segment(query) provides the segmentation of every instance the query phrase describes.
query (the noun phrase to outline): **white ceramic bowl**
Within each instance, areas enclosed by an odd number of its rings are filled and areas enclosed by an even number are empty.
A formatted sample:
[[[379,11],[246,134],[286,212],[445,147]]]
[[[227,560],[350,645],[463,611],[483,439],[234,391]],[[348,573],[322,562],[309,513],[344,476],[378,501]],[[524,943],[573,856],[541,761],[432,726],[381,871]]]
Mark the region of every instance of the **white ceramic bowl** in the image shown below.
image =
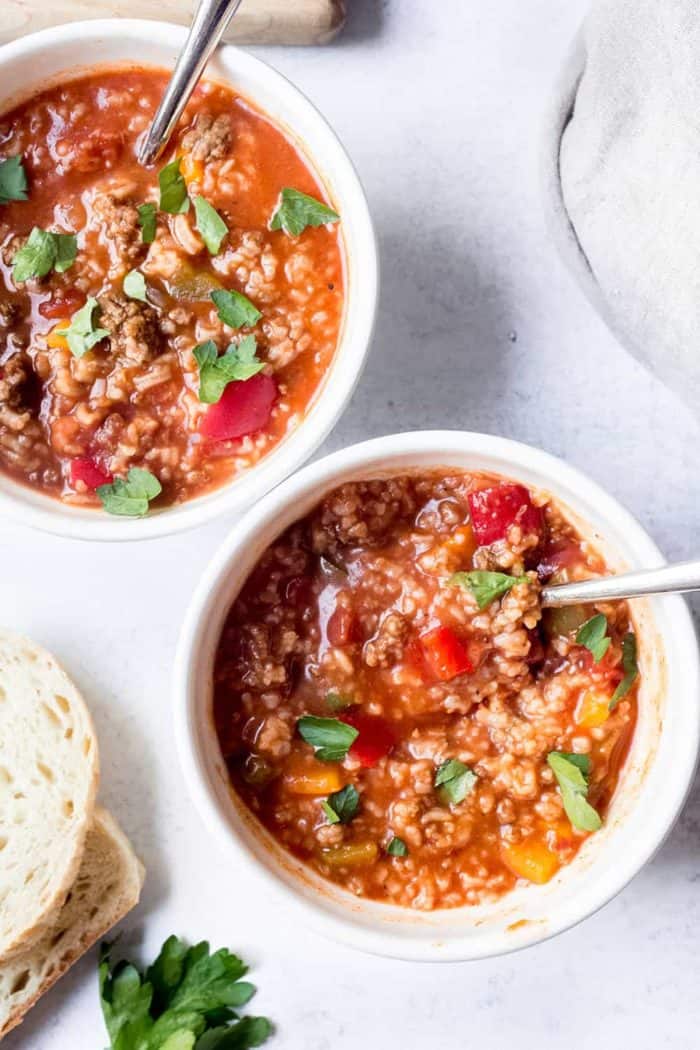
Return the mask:
[[[424,913],[359,899],[322,879],[284,851],[231,796],[211,717],[212,664],[222,624],[234,597],[265,548],[285,528],[312,509],[326,492],[343,482],[415,470],[464,468],[503,474],[552,494],[616,570],[663,564],[657,547],[630,514],[597,485],[555,457],[524,445],[491,436],[458,432],[415,432],[386,437],[353,446],[321,460],[287,480],[239,521],[213,560],[195,594],[182,631],[175,668],[175,708],[178,748],[185,778],[200,813],[240,879],[262,880],[287,909],[338,941],[376,953],[416,960],[467,960],[499,954],[532,945],[577,923],[611,899],[653,855],[676,820],[692,780],[698,751],[700,678],[697,644],[688,608],[680,597],[668,596],[634,603],[643,674],[638,723],[633,743],[603,829],[588,838],[575,860],[546,885],[517,888],[496,904]]]
[[[378,290],[378,270],[376,241],[366,199],[357,174],[336,135],[317,110],[288,80],[258,59],[232,46],[219,48],[207,69],[207,77],[228,82],[287,131],[323,182],[341,217],[346,256],[346,304],[340,342],[329,370],[302,424],[275,447],[258,465],[216,491],[174,507],[152,512],[144,519],[122,519],[93,510],[70,507],[12,480],[0,472],[0,514],[38,528],[75,538],[98,540],[144,539],[178,531],[206,522],[220,514],[242,512],[289,474],[300,466],[331,431],[351,396],[363,367],[372,335]],[[99,66],[172,67],[186,36],[184,28],[161,22],[117,19],[74,23],[46,30],[0,47],[0,113],[56,80],[74,77]]]

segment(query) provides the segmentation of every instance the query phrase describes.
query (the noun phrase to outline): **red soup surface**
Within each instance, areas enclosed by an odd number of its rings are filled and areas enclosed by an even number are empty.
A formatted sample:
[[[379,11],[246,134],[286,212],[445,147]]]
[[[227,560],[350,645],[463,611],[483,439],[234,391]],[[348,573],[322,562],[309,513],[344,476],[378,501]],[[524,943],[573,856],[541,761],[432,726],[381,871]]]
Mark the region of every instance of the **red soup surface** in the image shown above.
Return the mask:
[[[137,149],[167,82],[159,71],[104,71],[54,86],[0,118],[0,470],[67,502],[100,506],[113,513],[143,513],[153,498],[163,504],[183,501],[219,486],[253,465],[300,423],[336,352],[343,311],[343,255],[338,220],[308,162],[280,129],[227,86],[204,81],[193,95],[166,157],[148,169],[137,164]],[[149,473],[132,476],[131,482],[146,483],[146,503],[137,507],[135,490],[124,492],[132,468]],[[119,504],[112,496],[125,494],[132,502]]]
[[[268,547],[231,609],[219,643],[215,672],[214,718],[234,791],[284,847],[353,894],[425,910],[479,903],[506,893],[519,881],[545,883],[574,858],[583,841],[603,824],[635,727],[638,680],[635,633],[626,602],[542,611],[539,592],[543,581],[563,582],[607,573],[602,557],[576,532],[554,501],[509,480],[478,474],[426,474],[342,485]]]

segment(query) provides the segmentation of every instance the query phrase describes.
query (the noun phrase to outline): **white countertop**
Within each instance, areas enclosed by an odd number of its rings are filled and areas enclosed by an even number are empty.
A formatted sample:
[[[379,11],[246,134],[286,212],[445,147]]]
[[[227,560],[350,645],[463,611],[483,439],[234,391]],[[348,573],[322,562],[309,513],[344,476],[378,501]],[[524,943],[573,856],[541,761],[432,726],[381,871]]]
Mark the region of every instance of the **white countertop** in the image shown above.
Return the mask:
[[[546,237],[538,189],[538,139],[542,114],[560,58],[587,6],[585,0],[502,0],[497,4],[451,0],[349,0],[354,11],[347,34],[326,50],[278,50],[262,53],[317,103],[344,139],[365,183],[381,241],[383,289],[374,349],[358,393],[324,450],[390,431],[446,426],[502,433],[559,453],[607,487],[641,519],[670,558],[697,555],[691,525],[698,508],[698,426],[684,406],[616,345],[564,271]],[[397,1050],[416,1047],[540,1050],[584,1043],[599,1050],[685,1048],[697,1045],[700,902],[700,792],[696,791],[676,829],[655,860],[614,902],[574,931],[519,955],[474,964],[423,966],[376,959],[331,945],[270,910],[261,889],[224,863],[198,821],[181,782],[171,734],[169,678],[178,628],[192,589],[231,523],[222,521],[208,528],[142,546],[77,544],[0,523],[0,620],[31,635],[58,653],[82,687],[95,714],[102,750],[102,796],[129,832],[149,870],[142,904],[126,923],[127,943],[149,959],[170,932],[233,947],[249,960],[261,992],[251,1006],[279,1024],[274,1050]],[[94,951],[46,997],[5,1045],[8,1050],[98,1050],[107,1043],[98,1009]]]

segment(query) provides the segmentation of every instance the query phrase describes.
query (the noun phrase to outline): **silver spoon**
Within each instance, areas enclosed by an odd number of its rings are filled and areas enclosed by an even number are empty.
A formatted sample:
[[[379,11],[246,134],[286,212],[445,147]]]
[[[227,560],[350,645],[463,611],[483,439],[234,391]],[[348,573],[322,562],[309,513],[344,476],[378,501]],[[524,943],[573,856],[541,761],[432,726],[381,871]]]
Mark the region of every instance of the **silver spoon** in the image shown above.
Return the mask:
[[[623,599],[672,592],[684,592],[700,590],[700,561],[691,561],[683,563],[568,584],[542,587],[541,602],[543,606],[553,608],[576,604],[614,599]]]
[[[179,56],[173,73],[147,135],[140,147],[138,159],[142,165],[153,163],[162,153],[209,59],[231,19],[240,5],[241,0],[200,0],[185,44]]]

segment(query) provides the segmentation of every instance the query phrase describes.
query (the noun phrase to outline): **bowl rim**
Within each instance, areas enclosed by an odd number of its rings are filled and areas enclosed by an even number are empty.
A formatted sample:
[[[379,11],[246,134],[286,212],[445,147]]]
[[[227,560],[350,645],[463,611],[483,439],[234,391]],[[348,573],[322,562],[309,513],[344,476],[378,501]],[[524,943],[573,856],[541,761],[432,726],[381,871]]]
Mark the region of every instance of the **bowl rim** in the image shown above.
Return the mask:
[[[551,482],[554,498],[559,488],[579,492],[588,504],[609,513],[630,540],[624,553],[652,565],[665,563],[661,553],[637,520],[598,484],[554,455],[510,439],[463,431],[416,431],[390,435],[348,446],[309,465],[286,480],[246,514],[223,541],[195,589],[180,632],[173,669],[174,712],[176,744],[184,779],[195,807],[218,847],[264,882],[266,891],[323,935],[354,948],[389,957],[415,961],[464,961],[505,954],[539,943],[574,926],[600,909],[622,890],[659,849],[674,824],[690,790],[696,768],[700,738],[700,662],[693,620],[682,596],[665,596],[661,608],[686,656],[683,668],[684,691],[673,696],[674,715],[682,721],[681,746],[671,780],[664,782],[664,800],[656,819],[649,822],[631,854],[616,858],[603,874],[604,889],[582,905],[570,895],[566,905],[549,921],[546,929],[530,928],[507,940],[500,931],[485,932],[477,950],[462,934],[449,943],[437,943],[386,927],[370,929],[352,921],[350,909],[343,915],[330,914],[293,887],[283,882],[270,865],[254,854],[223,817],[207,779],[195,737],[199,647],[208,614],[216,602],[232,561],[245,557],[245,546],[256,533],[286,515],[299,501],[315,491],[321,493],[348,472],[363,469],[381,472],[381,461],[402,456],[432,455],[438,470],[440,455],[485,455],[507,460],[516,479],[520,471],[537,473]],[[403,468],[387,468],[387,475],[400,473]]]
[[[0,476],[0,513],[9,520],[70,539],[101,541],[139,541],[177,533],[212,521],[227,513],[240,513],[306,462],[337,423],[359,382],[373,340],[379,292],[379,259],[377,239],[366,195],[357,170],[335,130],[312,101],[285,76],[263,60],[235,46],[226,43],[217,49],[209,67],[212,78],[235,83],[236,74],[257,82],[262,91],[275,94],[311,124],[324,143],[322,150],[310,148],[294,125],[297,119],[274,117],[250,90],[242,92],[261,112],[295,139],[317,176],[332,195],[342,181],[345,209],[351,212],[355,246],[352,254],[347,238],[343,238],[348,282],[351,268],[355,273],[352,287],[348,284],[341,336],[333,358],[300,424],[280,441],[255,465],[211,492],[138,519],[111,517],[96,509],[81,513],[4,473]],[[167,66],[148,52],[149,40],[177,52],[184,41],[187,28],[160,20],[106,18],[74,22],[44,29],[0,46],[0,71],[10,62],[24,60],[28,71],[34,70],[37,57],[72,46],[84,52],[90,41],[124,41],[124,58],[80,64],[80,72],[123,65]],[[11,94],[0,92],[0,109],[41,89],[41,81],[29,71],[26,78],[32,88],[14,84]],[[144,53],[137,59],[133,54],[138,47]],[[65,73],[76,70],[66,61]],[[230,64],[228,72],[218,68]],[[348,335],[351,316],[353,331]]]

